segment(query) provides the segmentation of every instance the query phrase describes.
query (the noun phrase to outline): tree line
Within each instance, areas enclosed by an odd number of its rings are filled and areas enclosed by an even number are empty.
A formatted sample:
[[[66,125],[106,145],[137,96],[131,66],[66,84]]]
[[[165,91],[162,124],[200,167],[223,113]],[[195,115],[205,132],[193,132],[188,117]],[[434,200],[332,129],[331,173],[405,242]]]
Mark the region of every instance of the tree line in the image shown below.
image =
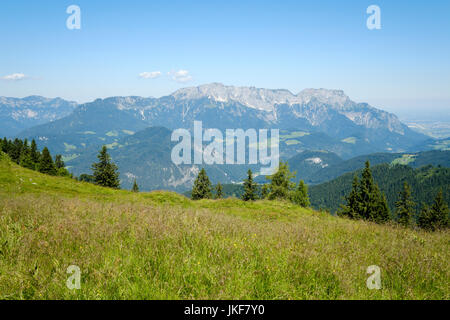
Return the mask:
[[[11,160],[22,167],[40,172],[46,174],[54,176],[71,176],[67,169],[61,155],[56,155],[53,159],[47,147],[43,148],[42,152],[39,151],[35,140],[33,139],[30,145],[27,139],[22,140],[17,138],[13,140],[9,140],[5,138],[0,141],[0,150],[9,156]]]
[[[449,208],[444,199],[442,189],[438,192],[431,207],[427,205],[423,204],[418,216],[416,216],[416,204],[411,194],[411,188],[408,182],[404,181],[403,188],[398,195],[393,214],[391,214],[386,198],[385,194],[381,192],[378,186],[374,181],[369,161],[367,161],[363,170],[360,181],[357,175],[354,176],[350,193],[345,196],[345,204],[341,206],[337,213],[339,217],[347,217],[351,219],[361,219],[371,221],[378,223],[385,223],[393,221],[406,227],[418,226],[420,228],[432,231],[449,227]]]
[[[261,187],[254,181],[253,172],[248,169],[247,177],[243,182],[244,192],[240,198],[244,201],[253,201],[261,199],[274,200],[282,200],[289,201],[303,207],[309,207],[310,203],[308,193],[308,187],[302,179],[297,185],[291,180],[295,178],[295,173],[290,172],[287,162],[280,161],[277,171],[272,175],[267,177],[269,183],[265,184]],[[211,199],[221,199],[223,195],[222,192],[222,186],[219,182],[214,189],[215,193],[213,196],[213,188],[204,168],[202,168],[198,174],[193,186],[191,193],[192,200]]]

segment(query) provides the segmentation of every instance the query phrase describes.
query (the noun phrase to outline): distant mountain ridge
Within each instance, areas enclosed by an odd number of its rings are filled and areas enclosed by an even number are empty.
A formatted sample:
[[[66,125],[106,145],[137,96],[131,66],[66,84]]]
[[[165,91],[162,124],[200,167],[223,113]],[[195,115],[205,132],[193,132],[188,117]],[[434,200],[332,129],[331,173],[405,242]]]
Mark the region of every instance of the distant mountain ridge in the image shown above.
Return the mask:
[[[28,128],[62,118],[72,113],[76,107],[78,103],[58,98],[51,99],[38,96],[28,96],[30,97],[20,98],[0,97],[0,137],[6,136],[11,137],[17,134],[21,131]]]
[[[37,138],[44,144],[49,146],[58,153],[81,153],[88,145],[113,144],[123,137],[151,126],[163,126],[169,129],[184,128],[192,128],[194,120],[203,121],[203,128],[217,128],[223,130],[230,128],[274,128],[293,131],[303,131],[311,138],[333,141],[334,147],[332,151],[345,158],[372,152],[403,152],[425,141],[428,137],[413,131],[399,121],[395,115],[372,107],[367,104],[354,102],[340,90],[314,89],[306,89],[296,95],[287,90],[277,90],[227,86],[216,83],[196,87],[180,89],[168,96],[157,98],[127,97],[113,97],[102,99],[78,106],[73,113],[59,120],[24,130],[19,136],[23,138]],[[302,147],[303,140],[299,138],[289,142],[297,144],[296,153],[310,148],[314,141],[308,142],[308,146]]]

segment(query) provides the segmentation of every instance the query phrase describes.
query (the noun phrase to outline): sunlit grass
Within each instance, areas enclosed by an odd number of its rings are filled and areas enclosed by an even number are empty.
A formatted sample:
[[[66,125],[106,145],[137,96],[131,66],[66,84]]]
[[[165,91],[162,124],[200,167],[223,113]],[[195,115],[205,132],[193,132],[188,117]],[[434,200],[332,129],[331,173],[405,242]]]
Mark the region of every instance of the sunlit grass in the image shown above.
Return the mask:
[[[303,209],[288,203],[265,201],[246,203],[236,199],[191,201],[183,196],[169,192],[135,193],[102,188],[65,178],[50,177],[18,167],[5,160],[0,160],[0,299],[192,299],[449,299],[449,232],[429,233],[415,230],[342,219],[308,209]],[[366,268],[372,264],[381,267],[382,290],[369,290],[366,286]],[[67,275],[66,270],[69,265],[78,265],[82,270],[81,290],[69,290],[66,286]]]

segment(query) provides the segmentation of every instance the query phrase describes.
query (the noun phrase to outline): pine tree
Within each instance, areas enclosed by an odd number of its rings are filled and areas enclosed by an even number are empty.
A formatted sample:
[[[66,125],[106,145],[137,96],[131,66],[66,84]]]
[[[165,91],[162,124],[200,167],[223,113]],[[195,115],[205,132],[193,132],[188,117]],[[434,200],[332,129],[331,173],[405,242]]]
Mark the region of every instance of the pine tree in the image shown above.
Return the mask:
[[[35,170],[36,168],[36,164],[32,161],[29,149],[25,149],[21,154],[19,164],[21,166],[28,169]]]
[[[37,151],[37,146],[35,140],[33,139],[31,143],[30,152],[31,159],[33,163],[35,163],[36,166],[39,162],[40,158],[40,154],[38,150]]]
[[[338,216],[351,218],[352,219],[357,219],[361,218],[360,214],[359,213],[360,208],[359,187],[359,181],[357,176],[355,174],[352,185],[352,189],[348,196],[345,197],[346,203],[346,205],[342,205],[339,211],[337,212]]]
[[[291,201],[294,203],[303,207],[309,207],[310,203],[308,193],[308,186],[305,184],[303,180],[300,180],[296,190],[293,193]]]
[[[65,163],[64,162],[62,159],[62,155],[56,155],[55,158],[55,165],[57,169],[60,169],[65,167]]]
[[[449,224],[448,222],[449,218],[449,208],[443,197],[443,193],[441,189],[437,195],[435,199],[433,204],[430,209],[432,228],[434,230],[447,228]]]
[[[211,184],[209,179],[204,168],[202,168],[197,177],[194,183],[194,185],[191,193],[191,197],[193,200],[210,199],[212,198],[211,188]]]
[[[47,147],[44,147],[43,151],[42,152],[42,156],[39,163],[39,172],[51,175],[56,175],[57,171],[49,151]]]
[[[57,172],[58,176],[70,176],[70,175],[69,171],[65,168],[65,164],[63,160],[62,159],[62,155],[56,155],[55,158],[55,167],[57,168]]]
[[[22,150],[23,146],[23,142],[20,139],[16,138],[12,144],[13,145],[10,145],[9,155],[12,161],[16,162],[18,165],[20,161],[20,157]]]
[[[261,199],[267,199],[268,195],[269,195],[270,189],[268,184],[264,184],[261,189]]]
[[[111,160],[109,153],[108,155],[107,147],[104,145],[98,155],[99,162],[92,165],[92,168],[95,184],[105,187],[119,189],[120,185],[118,168]]]
[[[222,199],[223,195],[222,185],[219,182],[216,186],[216,199]]]
[[[134,181],[133,186],[131,191],[134,192],[138,193],[139,192],[139,188],[136,180],[135,178]]]
[[[398,223],[404,226],[409,226],[411,223],[415,208],[415,204],[411,198],[411,192],[409,184],[405,181],[403,186],[403,190],[399,194],[399,199],[395,204],[396,210],[395,208],[395,213]]]
[[[277,172],[266,178],[271,181],[270,183],[270,191],[268,197],[269,200],[282,199],[289,200],[291,191],[295,188],[295,183],[290,180],[296,176],[290,172],[288,164],[281,161],[280,162]]]
[[[375,217],[374,221],[378,223],[385,223],[391,220],[391,216],[389,207],[385,193],[382,193],[378,203],[377,215],[375,215]],[[377,188],[378,190],[378,185]]]
[[[30,148],[28,144],[28,139],[25,138],[22,145],[22,152],[29,152],[30,150]]]
[[[364,170],[363,171],[360,185],[359,198],[360,202],[359,209],[359,213],[362,218],[365,219],[380,223],[388,221],[390,217],[389,211],[385,196],[382,196],[377,184],[374,182],[372,174],[370,167],[370,162],[366,161]]]
[[[7,139],[6,138],[5,136],[2,142],[1,151],[2,151],[6,154],[8,154],[9,147],[9,143]]]
[[[249,169],[247,173],[248,175],[247,179],[244,180],[244,184],[243,185],[244,189],[244,193],[242,196],[242,200],[245,201],[252,201],[257,200],[258,196],[257,195],[257,184],[254,182],[253,177],[252,171]]]
[[[431,211],[429,206],[423,203],[422,208],[419,214],[418,221],[418,226],[423,229],[427,230],[434,231],[432,220],[433,220],[432,217]]]

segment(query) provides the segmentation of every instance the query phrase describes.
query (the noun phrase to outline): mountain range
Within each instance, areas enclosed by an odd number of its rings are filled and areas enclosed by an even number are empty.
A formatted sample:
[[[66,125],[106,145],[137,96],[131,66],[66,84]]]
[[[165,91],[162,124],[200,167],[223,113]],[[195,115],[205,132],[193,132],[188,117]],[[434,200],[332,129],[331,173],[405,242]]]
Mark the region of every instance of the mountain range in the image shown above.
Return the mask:
[[[192,182],[199,166],[175,166],[170,161],[170,131],[179,128],[192,129],[194,120],[203,122],[203,128],[233,129],[266,128],[280,129],[280,155],[285,160],[307,151],[333,153],[336,159],[346,160],[361,155],[378,152],[393,153],[413,152],[432,149],[436,140],[410,129],[393,114],[375,108],[365,103],[354,103],[342,90],[306,89],[296,94],[282,88],[277,90],[228,86],[217,83],[181,89],[170,95],[159,98],[127,97],[115,97],[100,99],[81,105],[60,99],[48,99],[37,97],[30,97],[22,99],[0,98],[1,107],[10,112],[0,120],[1,127],[21,138],[36,139],[40,148],[47,146],[55,154],[62,154],[66,163],[75,174],[89,173],[88,165],[101,145],[108,145],[114,160],[118,162],[120,171],[128,174],[121,178],[126,181],[138,176],[147,189],[162,188],[185,188]],[[213,166],[214,175],[225,182],[240,181],[241,175],[246,173],[244,168],[223,166]],[[141,173],[150,169],[161,174],[150,177]],[[28,114],[38,113],[35,117],[17,116]],[[146,166],[153,159],[154,166]],[[151,178],[149,183],[141,180]],[[11,129],[14,120],[16,129]],[[16,134],[21,127],[25,130]],[[151,157],[159,153],[161,157]]]
[[[12,137],[14,136],[23,130],[41,124],[47,123],[62,118],[71,114],[77,106],[77,102],[67,101],[60,98],[51,99],[38,96],[30,96],[22,99],[21,98],[0,97],[0,136],[5,136]]]

